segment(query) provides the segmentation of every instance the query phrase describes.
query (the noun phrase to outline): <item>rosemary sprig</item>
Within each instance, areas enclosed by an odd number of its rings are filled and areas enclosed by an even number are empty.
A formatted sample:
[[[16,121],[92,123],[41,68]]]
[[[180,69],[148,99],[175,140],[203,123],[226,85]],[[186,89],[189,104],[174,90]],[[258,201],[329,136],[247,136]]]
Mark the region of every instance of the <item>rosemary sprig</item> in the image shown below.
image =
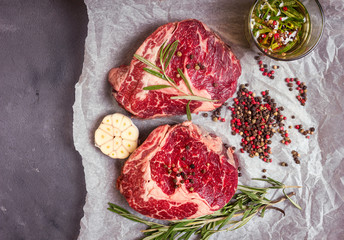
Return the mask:
[[[142,231],[145,236],[142,240],[156,240],[175,239],[186,240],[195,234],[200,235],[201,240],[206,240],[214,233],[223,231],[234,230],[243,226],[256,215],[263,217],[266,210],[269,209],[277,210],[285,214],[283,210],[274,206],[275,205],[283,201],[288,200],[295,206],[300,209],[302,208],[293,201],[290,197],[296,194],[293,192],[286,194],[285,191],[286,188],[299,188],[299,186],[287,186],[271,178],[264,179],[256,178],[252,180],[264,181],[270,184],[271,186],[263,188],[240,185],[238,187],[238,192],[234,195],[232,200],[228,203],[220,210],[212,214],[193,219],[188,219],[173,221],[169,221],[168,224],[160,224],[142,219],[130,213],[126,210],[110,202],[108,210],[109,210],[133,221],[146,224],[148,228]],[[271,200],[266,198],[266,194],[273,189],[282,189],[284,196],[276,200]]]
[[[179,67],[177,70],[184,83],[189,91],[189,94],[179,88],[175,81],[166,74],[166,71],[177,49],[178,45],[178,39],[171,44],[165,46],[166,42],[164,42],[159,51],[159,57],[161,68],[152,63],[148,60],[141,56],[134,54],[135,58],[144,63],[151,68],[143,68],[143,70],[150,74],[167,81],[169,85],[153,85],[142,88],[145,90],[157,90],[169,87],[172,87],[180,92],[183,95],[173,96],[172,95],[171,99],[184,99],[188,100],[186,107],[186,112],[189,121],[191,118],[190,101],[203,101],[218,102],[215,100],[195,95],[193,92],[190,84],[183,72]]]

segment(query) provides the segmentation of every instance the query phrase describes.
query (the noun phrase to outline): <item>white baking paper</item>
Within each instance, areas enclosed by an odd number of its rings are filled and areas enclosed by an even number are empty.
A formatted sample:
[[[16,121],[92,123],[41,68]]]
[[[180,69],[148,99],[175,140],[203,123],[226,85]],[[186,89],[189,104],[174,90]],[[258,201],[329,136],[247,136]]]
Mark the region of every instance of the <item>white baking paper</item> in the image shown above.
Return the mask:
[[[321,1],[327,18],[323,38],[315,51],[303,59],[291,62],[276,62],[265,59],[265,63],[279,65],[280,69],[276,70],[275,81],[262,76],[255,59],[256,52],[249,48],[244,33],[244,20],[252,1],[219,0],[175,1],[158,0],[154,1],[86,0],[89,19],[88,34],[85,45],[85,58],[81,77],[75,88],[74,120],[73,129],[75,146],[81,155],[84,168],[87,193],[84,214],[81,223],[79,239],[85,240],[104,239],[138,239],[143,236],[140,232],[146,225],[132,222],[107,210],[107,202],[113,202],[133,212],[115,187],[115,182],[125,160],[114,160],[102,154],[94,145],[94,132],[105,115],[116,112],[129,114],[117,105],[111,94],[111,88],[107,81],[107,74],[109,70],[122,64],[129,64],[134,53],[144,40],[159,26],[169,22],[192,18],[201,20],[222,37],[231,47],[241,62],[242,72],[239,83],[249,83],[251,89],[257,93],[268,88],[271,95],[279,105],[285,108],[284,115],[288,116],[287,125],[303,124],[304,128],[315,127],[317,131],[308,140],[294,129],[289,130],[293,143],[287,147],[280,144],[280,136],[273,136],[272,153],[273,162],[269,165],[257,158],[250,159],[246,154],[239,154],[242,175],[240,182],[247,185],[257,185],[250,178],[263,176],[262,169],[267,168],[266,175],[289,185],[301,185],[302,189],[296,190],[297,195],[293,198],[303,207],[302,212],[286,202],[278,205],[286,211],[286,217],[272,210],[267,211],[264,218],[256,217],[240,230],[215,234],[212,239],[344,239],[344,160],[344,137],[343,133],[344,85],[344,2],[340,0]],[[223,111],[223,116],[228,120],[224,123],[216,123],[200,115],[193,115],[193,122],[215,132],[226,142],[239,148],[240,136],[231,136],[230,123],[230,112]],[[149,120],[133,120],[140,130],[141,140],[145,139],[154,128],[165,123],[174,124],[186,120],[185,115],[168,118]],[[289,92],[284,80],[285,77],[297,77],[308,85],[308,99],[306,107],[302,107],[295,98],[296,91]],[[296,149],[301,155],[301,165],[294,164],[290,151]],[[288,162],[289,167],[282,167],[277,164],[282,161]],[[272,197],[279,197],[281,193],[277,193]],[[296,119],[292,120],[290,115],[295,115]]]

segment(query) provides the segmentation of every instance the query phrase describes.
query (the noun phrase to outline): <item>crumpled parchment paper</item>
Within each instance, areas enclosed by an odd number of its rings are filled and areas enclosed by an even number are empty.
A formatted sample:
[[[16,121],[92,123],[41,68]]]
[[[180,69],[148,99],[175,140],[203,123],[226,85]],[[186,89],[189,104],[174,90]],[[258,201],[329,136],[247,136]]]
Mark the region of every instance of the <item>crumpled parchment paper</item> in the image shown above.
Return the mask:
[[[81,154],[84,168],[87,192],[79,239],[138,239],[143,236],[140,232],[146,225],[132,222],[107,210],[107,202],[112,202],[124,207],[135,213],[128,205],[114,185],[125,160],[113,160],[101,153],[94,145],[94,132],[105,115],[116,112],[129,114],[117,105],[111,94],[111,88],[107,81],[107,73],[113,67],[129,63],[134,53],[144,40],[159,26],[169,22],[192,18],[201,20],[222,37],[230,45],[242,64],[242,74],[238,83],[249,83],[251,89],[257,93],[268,88],[271,95],[279,105],[285,108],[284,115],[288,116],[287,125],[303,124],[304,128],[315,127],[317,131],[308,140],[294,129],[289,131],[293,143],[288,146],[282,146],[277,135],[272,138],[272,164],[267,164],[257,158],[250,159],[246,154],[239,154],[242,173],[239,183],[254,186],[259,184],[249,179],[253,177],[261,177],[263,168],[267,169],[266,175],[289,185],[301,185],[303,189],[297,189],[295,199],[303,208],[302,212],[286,202],[278,205],[286,211],[286,216],[272,210],[267,211],[264,218],[255,217],[244,227],[234,231],[215,234],[212,239],[344,239],[344,160],[343,110],[344,106],[344,72],[342,64],[344,64],[344,2],[340,0],[321,1],[327,18],[322,40],[315,51],[303,59],[291,62],[276,62],[265,58],[265,63],[279,65],[280,69],[276,71],[275,81],[262,76],[254,59],[255,51],[250,49],[244,35],[244,19],[251,4],[250,0],[241,1],[229,0],[207,1],[203,0],[191,1],[154,1],[86,0],[89,19],[84,62],[82,74],[75,88],[74,121],[73,128],[75,147]],[[229,124],[230,112],[223,111],[223,116],[228,120],[224,123],[215,123],[209,118],[204,118],[200,115],[193,115],[193,121],[207,129],[215,132],[226,142],[239,148],[240,136],[232,136]],[[165,123],[174,124],[186,120],[186,115],[168,118],[149,120],[133,120],[140,130],[140,139],[144,140],[154,128]],[[308,85],[308,100],[304,108],[295,99],[296,91],[289,92],[284,80],[285,77],[297,77]],[[295,149],[301,154],[299,166],[294,163],[290,152]],[[282,167],[277,164],[282,161],[288,162],[289,167]],[[280,197],[280,192],[271,197]],[[290,115],[295,115],[297,119],[291,119]]]

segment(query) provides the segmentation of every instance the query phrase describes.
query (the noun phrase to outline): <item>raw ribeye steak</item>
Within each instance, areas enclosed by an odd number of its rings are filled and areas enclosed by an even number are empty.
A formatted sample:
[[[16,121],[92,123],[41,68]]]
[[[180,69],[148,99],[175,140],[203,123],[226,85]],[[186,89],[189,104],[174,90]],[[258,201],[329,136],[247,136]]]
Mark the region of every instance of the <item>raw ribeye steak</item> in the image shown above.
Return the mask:
[[[143,57],[158,66],[160,66],[159,50],[163,44],[171,44],[178,39],[179,44],[176,51],[165,73],[176,82],[180,89],[187,93],[190,93],[184,82],[178,73],[177,68],[180,68],[189,82],[192,90],[195,95],[219,101],[217,102],[191,101],[190,106],[191,112],[210,111],[220,106],[229,98],[234,94],[237,84],[237,80],[241,74],[241,66],[239,61],[232,52],[227,44],[226,44],[204,24],[197,20],[186,20],[179,22],[169,23],[160,27],[152,34],[148,37],[136,52],[136,54]],[[140,118],[150,118],[185,114],[188,100],[182,99],[171,100],[170,97],[175,96],[185,95],[173,88],[166,88],[158,90],[142,90],[146,86],[167,84],[166,80],[153,76],[142,69],[148,66],[135,58],[133,58],[130,65],[111,69],[109,73],[109,81],[113,88],[113,94],[118,103],[134,115]]]
[[[227,151],[219,137],[205,131],[190,122],[186,122],[174,126],[164,125],[156,128],[142,145],[134,151],[125,164],[117,181],[117,186],[132,208],[142,214],[153,218],[171,220],[193,218],[212,213],[222,208],[232,197],[237,189],[238,175],[235,161],[230,147]]]

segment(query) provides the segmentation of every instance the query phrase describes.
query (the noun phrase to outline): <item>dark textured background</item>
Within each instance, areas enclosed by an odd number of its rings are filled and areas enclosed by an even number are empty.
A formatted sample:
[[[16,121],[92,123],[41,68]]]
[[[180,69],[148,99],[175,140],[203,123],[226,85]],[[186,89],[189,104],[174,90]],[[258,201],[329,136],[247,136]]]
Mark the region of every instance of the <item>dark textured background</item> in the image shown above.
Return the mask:
[[[86,193],[83,169],[80,155],[75,151],[73,143],[72,127],[74,95],[74,86],[81,74],[84,50],[84,43],[87,32],[87,16],[86,7],[82,0],[23,0],[19,1],[11,0],[0,0],[0,121],[0,240],[23,239],[76,239],[79,232],[79,223],[83,213],[83,207]]]

